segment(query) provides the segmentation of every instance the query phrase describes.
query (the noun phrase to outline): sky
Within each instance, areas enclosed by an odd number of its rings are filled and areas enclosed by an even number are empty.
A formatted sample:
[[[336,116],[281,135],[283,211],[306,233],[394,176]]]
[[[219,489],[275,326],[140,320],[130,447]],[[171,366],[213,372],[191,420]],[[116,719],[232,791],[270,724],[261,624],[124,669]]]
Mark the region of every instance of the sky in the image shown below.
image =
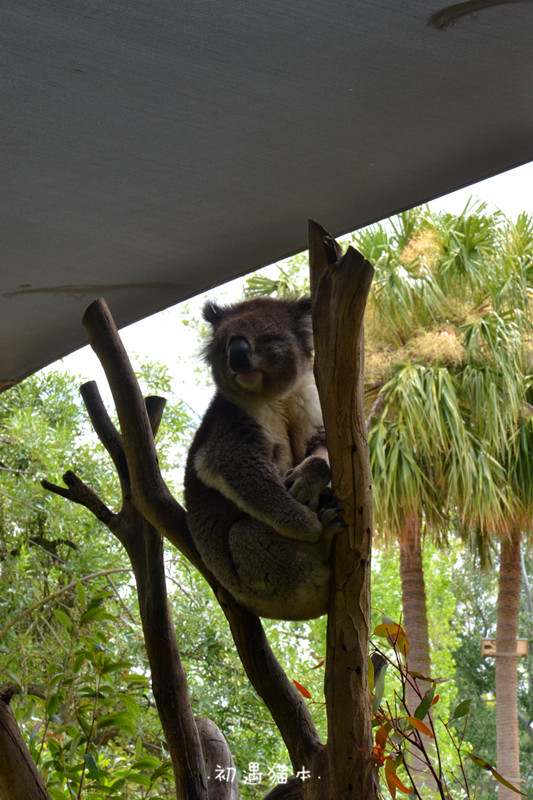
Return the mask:
[[[200,361],[199,354],[200,347],[196,330],[181,321],[185,305],[189,316],[199,318],[206,297],[215,298],[223,302],[230,302],[239,298],[244,279],[240,278],[184,303],[179,304],[122,329],[120,333],[127,351],[131,357],[166,364],[173,379],[173,392],[176,398],[182,398],[199,416],[204,412],[212,390],[196,384],[194,370]],[[523,210],[533,215],[533,162],[507,172],[434,200],[429,205],[433,210],[461,214],[470,197],[486,202],[489,212],[499,209],[508,217],[514,218]],[[105,401],[109,397],[105,377],[98,361],[91,349],[87,346],[47,367],[47,371],[53,370],[66,371],[79,375],[83,380],[96,380]]]

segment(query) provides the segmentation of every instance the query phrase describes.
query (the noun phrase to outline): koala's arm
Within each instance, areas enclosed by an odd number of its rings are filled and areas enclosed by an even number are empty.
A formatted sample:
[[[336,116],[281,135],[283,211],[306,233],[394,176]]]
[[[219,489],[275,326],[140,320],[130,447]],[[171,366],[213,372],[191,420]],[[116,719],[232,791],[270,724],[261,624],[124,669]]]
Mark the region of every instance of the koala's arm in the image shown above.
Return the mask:
[[[268,458],[268,450],[260,431],[246,426],[232,425],[226,420],[225,424],[213,428],[194,456],[194,467],[200,479],[208,486],[218,491],[249,515],[267,524],[281,535],[301,541],[317,541],[323,533],[323,526],[315,513],[292,496],[285,487],[284,480],[275,464]]]
[[[322,424],[320,427],[317,427],[314,434],[307,443],[306,454],[306,459],[314,456],[319,457],[326,461],[329,466],[329,456],[326,443],[325,430]]]
[[[301,463],[288,472],[285,481],[285,485],[291,495],[301,503],[307,505],[314,510],[318,509],[321,492],[330,484],[331,476],[329,465],[329,457],[326,445],[324,429],[320,427],[308,443],[306,451],[306,456]]]

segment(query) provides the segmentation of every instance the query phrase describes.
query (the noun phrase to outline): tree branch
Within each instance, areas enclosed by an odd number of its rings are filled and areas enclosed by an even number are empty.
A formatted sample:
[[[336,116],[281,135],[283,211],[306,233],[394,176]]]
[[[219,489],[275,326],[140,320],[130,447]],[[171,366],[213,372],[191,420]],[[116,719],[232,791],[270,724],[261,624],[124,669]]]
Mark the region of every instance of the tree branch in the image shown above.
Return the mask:
[[[321,756],[322,747],[310,713],[304,700],[284,673],[271,650],[259,619],[238,605],[216,581],[200,560],[187,526],[185,511],[170,493],[161,475],[145,405],[133,371],[105,301],[101,298],[90,305],[84,317],[84,322],[90,342],[102,364],[111,389],[120,423],[131,483],[131,498],[134,505],[151,524],[165,535],[198,569],[210,584],[226,615],[243,665],[252,683],[268,707],[286,743],[294,768],[298,769]]]
[[[2,768],[0,772],[0,800],[51,800],[27,747],[21,735],[9,703],[11,696],[9,692],[0,696],[0,751],[2,755]]]

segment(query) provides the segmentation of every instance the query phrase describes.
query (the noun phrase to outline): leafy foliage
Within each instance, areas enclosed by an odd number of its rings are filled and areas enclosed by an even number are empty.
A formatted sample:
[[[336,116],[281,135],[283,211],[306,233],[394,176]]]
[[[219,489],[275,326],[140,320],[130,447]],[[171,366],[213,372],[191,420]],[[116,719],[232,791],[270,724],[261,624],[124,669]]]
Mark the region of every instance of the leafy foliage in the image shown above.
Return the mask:
[[[471,699],[460,701],[446,723],[440,715],[437,720],[439,697],[437,690],[441,680],[418,674],[409,670],[406,661],[409,651],[409,645],[405,632],[400,625],[387,618],[373,632],[374,641],[382,637],[386,645],[376,646],[370,665],[369,683],[371,694],[375,743],[372,757],[377,766],[383,769],[384,777],[390,796],[395,800],[397,791],[423,799],[415,775],[422,764],[433,778],[435,795],[445,800],[451,797],[451,786],[458,786],[464,798],[472,797],[464,761],[467,754],[474,764],[490,772],[497,782],[522,795],[528,796],[508,781],[485,759],[470,751],[465,741],[466,722],[471,706]],[[444,732],[449,736],[455,752],[455,770],[445,769],[441,755],[440,740]],[[394,671],[396,682],[393,702],[384,702],[385,678],[388,666]],[[407,685],[416,691],[419,701],[412,716],[407,710]],[[390,656],[383,647],[387,646],[393,650]]]
[[[513,225],[499,215],[486,216],[483,204],[467,208],[458,218],[447,214],[433,215],[426,207],[403,213],[388,230],[380,224],[352,237],[355,244],[370,258],[378,254],[375,279],[367,319],[369,436],[378,526],[384,531],[401,532],[406,514],[414,512],[435,530],[447,528],[451,514],[462,527],[491,535],[505,528],[510,513],[531,519],[531,497],[523,494],[529,492],[530,460],[520,455],[530,443],[531,337],[533,332],[532,289],[529,280],[532,258],[532,221],[524,215]],[[510,482],[516,491],[508,492]]]

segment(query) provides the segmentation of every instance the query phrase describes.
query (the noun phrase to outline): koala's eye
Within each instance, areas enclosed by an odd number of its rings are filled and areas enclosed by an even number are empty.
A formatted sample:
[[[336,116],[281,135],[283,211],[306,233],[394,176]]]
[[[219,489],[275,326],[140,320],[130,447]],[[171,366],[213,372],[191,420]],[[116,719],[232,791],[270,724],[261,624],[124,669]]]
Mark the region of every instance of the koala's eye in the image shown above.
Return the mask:
[[[261,344],[268,344],[278,342],[281,340],[281,337],[274,335],[262,335],[259,340]]]

